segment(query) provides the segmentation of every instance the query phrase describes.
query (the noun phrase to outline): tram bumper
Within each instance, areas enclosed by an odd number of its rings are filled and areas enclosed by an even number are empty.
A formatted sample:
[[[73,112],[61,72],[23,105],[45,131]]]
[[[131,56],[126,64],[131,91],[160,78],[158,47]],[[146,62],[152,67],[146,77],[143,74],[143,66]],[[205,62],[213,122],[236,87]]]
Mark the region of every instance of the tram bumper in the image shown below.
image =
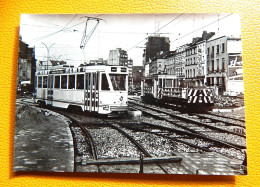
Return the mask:
[[[115,112],[128,111],[128,106],[110,106],[110,110],[111,112]]]
[[[99,111],[100,114],[105,114],[116,113],[120,113],[124,112],[123,113],[128,111],[128,106],[126,105],[119,105],[121,106],[117,105],[111,105],[113,106],[109,105],[102,105],[104,106],[100,106]]]

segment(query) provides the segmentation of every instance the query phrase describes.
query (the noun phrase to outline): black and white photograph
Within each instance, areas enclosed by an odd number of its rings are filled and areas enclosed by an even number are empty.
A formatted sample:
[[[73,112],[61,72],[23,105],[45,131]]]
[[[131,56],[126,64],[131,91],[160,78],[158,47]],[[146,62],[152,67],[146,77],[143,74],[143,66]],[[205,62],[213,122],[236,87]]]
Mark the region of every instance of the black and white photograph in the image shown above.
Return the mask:
[[[240,18],[239,14],[221,13],[171,13],[167,14],[22,14],[20,18],[18,59],[17,60],[17,92],[16,99],[13,171],[59,172],[125,173],[209,175],[247,175],[246,125],[245,117],[242,47]]]

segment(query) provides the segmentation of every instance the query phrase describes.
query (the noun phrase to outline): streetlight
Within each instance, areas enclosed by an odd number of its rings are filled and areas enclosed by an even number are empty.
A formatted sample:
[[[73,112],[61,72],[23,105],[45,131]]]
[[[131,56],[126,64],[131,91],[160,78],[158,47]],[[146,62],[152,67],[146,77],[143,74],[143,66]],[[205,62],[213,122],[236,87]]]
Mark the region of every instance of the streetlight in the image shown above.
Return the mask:
[[[47,47],[47,45],[45,43],[41,42],[46,48],[47,50],[47,69],[48,71],[49,58],[49,52],[50,48],[55,44],[54,42],[51,46]]]

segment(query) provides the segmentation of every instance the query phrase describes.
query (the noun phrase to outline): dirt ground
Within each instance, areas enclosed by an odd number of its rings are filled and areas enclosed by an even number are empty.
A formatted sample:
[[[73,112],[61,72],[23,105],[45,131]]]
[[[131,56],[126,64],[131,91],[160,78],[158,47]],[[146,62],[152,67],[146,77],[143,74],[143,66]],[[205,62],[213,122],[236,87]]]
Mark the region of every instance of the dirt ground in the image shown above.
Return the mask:
[[[49,171],[72,172],[74,165],[74,155],[73,142],[69,128],[69,124],[63,118],[57,117],[54,113],[27,105],[19,104],[16,108],[16,122],[15,131],[14,154],[14,171]]]

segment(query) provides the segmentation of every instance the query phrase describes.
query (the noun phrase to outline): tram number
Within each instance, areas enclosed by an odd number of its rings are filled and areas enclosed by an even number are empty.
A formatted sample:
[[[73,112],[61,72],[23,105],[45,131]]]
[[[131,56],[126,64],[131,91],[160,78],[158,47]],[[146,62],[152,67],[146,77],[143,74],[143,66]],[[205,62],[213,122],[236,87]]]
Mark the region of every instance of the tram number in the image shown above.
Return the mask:
[[[234,128],[233,131],[238,134],[243,135],[245,135],[245,130],[241,128]]]

